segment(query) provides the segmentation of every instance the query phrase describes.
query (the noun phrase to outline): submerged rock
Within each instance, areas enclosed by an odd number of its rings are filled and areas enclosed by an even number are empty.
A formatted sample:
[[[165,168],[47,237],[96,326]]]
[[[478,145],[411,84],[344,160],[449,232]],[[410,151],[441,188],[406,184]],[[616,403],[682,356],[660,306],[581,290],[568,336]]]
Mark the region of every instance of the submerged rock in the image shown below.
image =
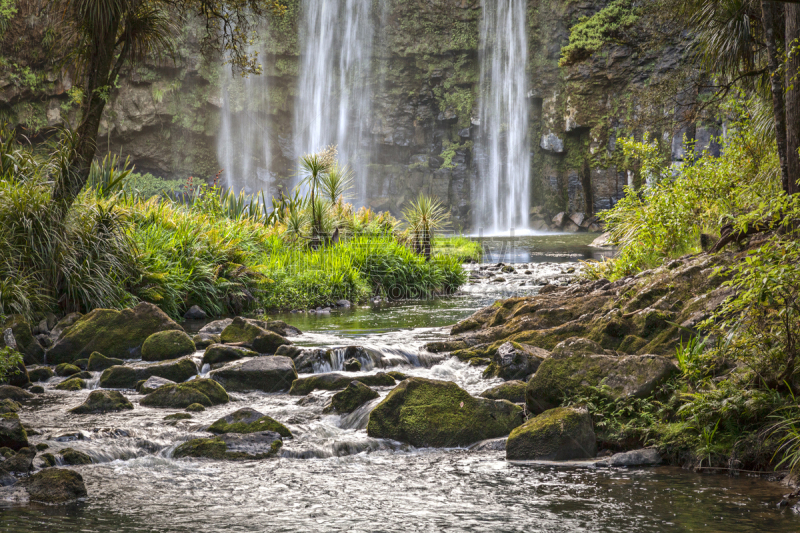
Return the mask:
[[[70,364],[66,363],[62,363],[55,367],[55,374],[60,377],[67,377],[81,372],[81,369],[77,366]]]
[[[21,482],[27,491],[31,500],[51,504],[64,504],[87,496],[87,491],[82,476],[73,470],[54,468],[48,468],[31,476]]]
[[[594,458],[597,452],[596,438],[588,412],[583,409],[560,408],[546,411],[513,430],[509,436],[506,445],[506,458],[510,460],[538,460],[559,461]]]
[[[222,344],[213,344],[207,348],[202,359],[202,363],[211,365],[233,361],[245,358],[258,356],[259,354],[254,351],[244,347],[238,346],[233,346]]]
[[[530,412],[539,413],[561,404],[562,400],[568,396],[579,393],[589,387],[602,387],[612,398],[633,397],[645,397],[652,393],[657,386],[678,370],[675,364],[666,357],[651,355],[610,356],[606,355],[580,355],[561,357],[553,355],[542,363],[538,370],[528,383],[526,393],[526,402]]]
[[[525,402],[525,396],[527,384],[523,381],[517,380],[511,380],[486,390],[481,393],[479,397],[495,400],[507,400],[513,403],[521,403]]]
[[[191,419],[193,418],[191,414],[187,413],[173,413],[175,414],[171,414],[164,417],[164,420],[169,421],[173,421]]]
[[[62,333],[61,339],[47,352],[47,359],[50,364],[58,364],[64,362],[72,362],[77,359],[89,357],[91,353],[97,351],[108,357],[123,359],[137,358],[141,353],[141,348],[146,339],[154,333],[167,330],[183,331],[181,327],[156,306],[149,303],[141,303],[134,308],[121,311],[106,309],[96,309],[80,318]]]
[[[113,366],[118,366],[126,364],[122,359],[112,358],[105,357],[105,356],[98,352],[93,352],[88,359],[87,368],[90,371],[102,371]]]
[[[98,386],[106,388],[133,389],[139,381],[146,380],[153,376],[161,377],[178,383],[183,382],[197,375],[197,366],[193,360],[189,358],[178,359],[178,360],[143,366],[113,366],[105,370],[101,376]]]
[[[22,406],[17,402],[13,400],[9,399],[0,400],[0,414],[18,412]]]
[[[83,379],[79,377],[72,377],[57,384],[54,388],[58,390],[71,391],[75,391],[85,389],[87,385]]]
[[[30,399],[34,397],[32,394],[25,390],[15,386],[11,385],[0,385],[0,399],[11,399],[15,401],[24,401]]]
[[[497,401],[474,397],[452,382],[439,381],[416,377],[412,377],[402,382],[371,412],[367,429],[368,435],[375,438],[387,438],[411,444],[418,447],[453,447],[464,446],[483,440],[505,436],[523,422],[522,408],[504,400]]]
[[[208,428],[209,432],[218,434],[233,433],[245,434],[266,431],[276,432],[284,438],[291,438],[293,433],[281,423],[251,408],[246,407],[238,410],[224,417],[219,419]]]
[[[644,448],[615,454],[608,458],[594,463],[598,466],[619,467],[646,466],[657,465],[662,462],[662,458],[655,448]]]
[[[331,402],[322,412],[327,413],[346,414],[354,411],[362,405],[374,399],[379,397],[379,393],[362,383],[354,380],[343,390],[337,393],[332,397]]]
[[[28,440],[26,431],[16,413],[5,413],[0,415],[0,448],[6,447],[16,451],[28,447]]]
[[[539,366],[550,354],[546,350],[514,342],[507,342],[499,347],[491,362],[484,372],[484,378],[499,377],[508,380],[525,380],[537,370]]]
[[[245,460],[264,459],[276,456],[283,444],[279,434],[270,430],[256,433],[244,434],[225,434],[214,438],[204,439],[194,439],[186,442],[177,447],[173,456],[177,458],[191,457],[196,458],[206,458],[218,460]]]
[[[192,340],[184,331],[172,330],[156,332],[149,336],[144,342],[141,349],[142,359],[145,361],[161,361],[180,358],[184,356],[193,354],[196,350],[195,344]]]
[[[50,378],[54,376],[54,372],[51,368],[47,367],[38,367],[28,371],[30,382],[41,382],[49,380]]]
[[[197,403],[207,407],[226,403],[230,400],[225,390],[215,381],[208,379],[196,379],[185,383],[164,386],[149,394],[140,400],[140,405],[149,407],[170,408],[185,408],[193,404]]]
[[[277,392],[284,391],[290,388],[297,375],[293,361],[287,357],[277,356],[259,357],[239,364],[213,371],[209,374],[212,379],[222,384],[229,391],[246,391],[259,390],[265,392]]]
[[[205,407],[202,404],[198,403],[194,403],[187,406],[185,410],[189,412],[200,412],[205,411]]]
[[[328,373],[316,374],[309,377],[296,379],[292,384],[289,394],[294,395],[305,395],[316,390],[338,390],[345,389],[353,381],[358,381],[369,386],[391,386],[395,385],[395,380],[389,375],[379,371],[378,373],[359,376],[355,376],[337,373]]]
[[[92,459],[88,454],[81,452],[72,448],[66,448],[60,451],[62,457],[65,464],[74,466],[77,465],[81,465],[92,464]]]
[[[102,413],[133,409],[133,406],[127,398],[118,391],[100,390],[94,390],[89,395],[84,403],[68,411],[74,414],[98,414]]]

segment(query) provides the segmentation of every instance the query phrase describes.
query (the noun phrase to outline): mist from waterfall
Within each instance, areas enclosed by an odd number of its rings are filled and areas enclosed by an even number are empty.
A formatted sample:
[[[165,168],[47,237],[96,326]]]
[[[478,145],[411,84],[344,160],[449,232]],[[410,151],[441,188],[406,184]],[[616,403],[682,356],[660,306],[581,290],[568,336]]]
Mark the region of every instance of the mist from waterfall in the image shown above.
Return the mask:
[[[341,162],[349,164],[355,175],[355,202],[363,205],[366,199],[367,166],[369,162],[368,120],[371,109],[371,91],[368,81],[371,69],[372,50],[374,45],[373,0],[304,0],[301,28],[301,63],[295,108],[295,144],[297,156],[315,152],[329,145],[337,145]]]
[[[479,131],[475,148],[475,159],[478,170],[477,182],[473,190],[474,229],[485,234],[505,233],[511,230],[524,231],[529,227],[530,179],[529,114],[526,68],[527,59],[526,0],[482,0],[482,19],[480,29],[480,64]]]
[[[266,74],[243,77],[235,73],[230,65],[226,65],[221,83],[221,94],[222,108],[220,130],[217,141],[217,157],[222,167],[221,184],[236,191],[244,190],[249,194],[257,193],[262,190],[268,195],[273,194],[274,175],[270,170],[272,159],[270,135],[270,126],[269,79]]]

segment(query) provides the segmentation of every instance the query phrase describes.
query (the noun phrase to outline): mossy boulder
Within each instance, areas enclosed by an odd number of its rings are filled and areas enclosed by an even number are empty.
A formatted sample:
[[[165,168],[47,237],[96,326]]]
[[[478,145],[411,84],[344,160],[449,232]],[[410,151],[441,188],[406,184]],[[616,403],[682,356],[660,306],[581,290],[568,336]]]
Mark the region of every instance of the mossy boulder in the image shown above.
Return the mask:
[[[209,432],[217,434],[234,433],[243,434],[270,431],[278,433],[282,438],[291,438],[293,433],[281,423],[251,408],[246,407],[238,410],[214,422],[208,429]]]
[[[84,403],[68,411],[74,414],[98,414],[102,413],[126,410],[132,410],[133,406],[129,400],[118,391],[100,390],[93,390],[84,402]]]
[[[51,467],[56,465],[56,460],[55,456],[51,453],[43,453],[39,457],[45,467]]]
[[[5,332],[10,328],[15,346],[10,346],[22,354],[25,365],[42,364],[44,361],[45,351],[34,336],[31,328],[28,322],[20,315],[13,315],[7,319],[0,327],[0,347],[5,347],[7,344]]]
[[[193,418],[191,414],[187,413],[176,413],[165,416],[164,419],[166,421],[175,421],[191,419]]]
[[[210,377],[223,385],[227,390],[240,392],[245,391],[257,390],[265,392],[278,392],[287,390],[292,386],[292,382],[298,377],[293,361],[287,357],[277,356],[266,356],[252,359],[242,363],[210,372]]]
[[[62,377],[67,377],[81,372],[81,369],[77,366],[67,363],[63,363],[55,366],[55,375]]]
[[[194,439],[186,442],[177,447],[174,453],[174,458],[206,458],[218,460],[254,460],[275,457],[283,445],[280,434],[269,431],[257,432],[259,433],[241,434],[224,434],[214,438],[206,439]]]
[[[16,413],[5,413],[0,415],[0,447],[6,447],[16,451],[29,446],[28,445],[27,433]]]
[[[346,414],[354,411],[364,404],[374,399],[379,397],[379,393],[362,383],[354,380],[343,390],[337,393],[332,397],[331,402],[322,412],[327,413]]]
[[[151,335],[144,341],[141,349],[142,359],[145,361],[161,361],[174,359],[193,354],[196,350],[196,346],[192,340],[184,331],[175,330],[159,331]]]
[[[40,394],[45,392],[45,390],[42,386],[38,385],[34,385],[28,388],[28,390],[32,393]]]
[[[513,403],[521,403],[525,402],[526,387],[527,385],[524,381],[516,380],[511,380],[486,390],[481,393],[479,397],[495,400],[507,400]]]
[[[128,359],[140,357],[142,345],[149,336],[160,331],[171,330],[183,331],[181,327],[156,306],[149,303],[141,303],[134,308],[121,311],[106,309],[96,309],[81,317],[72,325],[62,332],[61,336],[54,346],[47,352],[47,359],[50,364],[58,364],[64,362],[71,362],[81,358],[87,358],[96,351],[113,358]]]
[[[7,398],[0,401],[0,414],[7,413],[12,413],[17,412],[22,408],[21,404],[13,400]]]
[[[506,458],[510,460],[537,460],[562,461],[594,458],[597,452],[596,439],[589,414],[585,409],[557,408],[543,412],[512,431],[506,443]]]
[[[670,359],[662,356],[648,355],[610,356],[606,355],[580,355],[560,357],[553,355],[542,363],[535,375],[529,380],[526,391],[526,401],[528,409],[534,413],[540,413],[558,406],[568,397],[585,391],[587,387],[602,387],[610,397],[619,398],[632,396],[642,398],[652,393],[656,387],[678,370]]]
[[[49,448],[49,446],[47,443],[39,442],[35,447],[37,451],[43,451]]]
[[[491,362],[484,372],[484,378],[498,377],[508,380],[525,380],[537,370],[539,366],[550,354],[543,349],[514,342],[506,342],[499,347]]]
[[[8,447],[0,447],[0,459],[7,459],[11,457],[15,454],[14,450]]]
[[[37,453],[36,448],[25,447],[20,449],[17,453],[10,457],[5,461],[0,464],[0,471],[21,474],[28,474],[33,468],[33,461]]]
[[[87,388],[86,387],[86,382],[79,377],[72,377],[57,384],[54,388],[58,390],[69,391],[75,391]]]
[[[29,379],[33,382],[41,382],[49,380],[50,378],[54,376],[54,370],[48,367],[38,367],[28,371]]]
[[[368,386],[393,386],[397,382],[389,375],[379,371],[378,373],[359,376],[355,376],[338,373],[325,373],[297,379],[292,383],[289,394],[294,395],[306,395],[316,390],[342,390],[349,386],[352,381],[358,381]]]
[[[105,388],[133,389],[139,381],[146,380],[155,375],[179,383],[183,382],[197,375],[197,365],[191,358],[184,358],[178,360],[147,365],[127,366],[113,366],[105,370],[101,376],[99,386]]]
[[[361,362],[355,358],[351,358],[344,362],[344,370],[348,372],[357,372],[361,370],[362,366]]]
[[[164,386],[149,394],[140,400],[140,405],[161,408],[185,408],[193,404],[197,403],[207,407],[226,403],[230,400],[224,388],[211,379],[197,379],[184,383]]]
[[[189,412],[201,412],[205,411],[205,408],[202,404],[198,403],[194,403],[190,405],[184,409]]]
[[[222,344],[213,344],[207,348],[203,356],[202,363],[213,365],[237,360],[250,357],[255,357],[259,355],[257,352],[241,346],[233,346]]]
[[[0,385],[0,399],[11,399],[18,402],[28,400],[34,397],[31,393],[25,390],[15,386],[11,385]]]
[[[252,346],[254,340],[259,336],[267,333],[267,330],[241,317],[237,317],[220,333],[221,342],[227,344],[236,343],[249,346]]]
[[[89,359],[87,358],[81,358],[83,359],[78,359],[73,362],[73,365],[76,366],[82,370],[88,370],[88,363]]]
[[[174,381],[163,378],[156,376],[152,376],[144,381],[137,384],[136,389],[140,394],[148,394],[154,391],[163,386],[172,385],[177,384]]]
[[[291,341],[280,335],[271,331],[266,331],[266,332],[254,338],[252,342],[252,346],[253,350],[261,354],[275,354],[280,347],[286,345],[292,345]]]
[[[523,423],[522,408],[507,401],[499,401],[473,397],[454,383],[416,377],[412,377],[402,382],[382,401],[371,412],[367,429],[368,436],[376,438],[387,438],[407,443],[419,447],[454,447],[465,446],[479,441],[504,436]]]
[[[74,466],[81,465],[92,464],[92,459],[88,454],[79,451],[72,448],[64,448],[60,453],[62,457],[65,464]]]
[[[61,504],[68,503],[87,496],[87,491],[82,477],[79,473],[69,469],[47,468],[27,478],[22,484],[27,491],[31,500],[49,504]]]
[[[88,357],[87,369],[90,371],[102,371],[113,366],[120,366],[125,364],[122,359],[105,357],[104,355],[98,352],[94,352]]]
[[[192,339],[195,345],[198,350],[202,350],[207,348],[211,345],[221,343],[221,339],[219,335],[203,334],[196,334]]]
[[[17,365],[16,372],[11,373],[7,376],[6,381],[8,384],[19,387],[26,387],[30,385],[30,377],[28,373],[27,369],[24,364],[21,362]]]
[[[386,373],[399,382],[404,380],[411,376],[404,373],[397,371],[390,371]]]

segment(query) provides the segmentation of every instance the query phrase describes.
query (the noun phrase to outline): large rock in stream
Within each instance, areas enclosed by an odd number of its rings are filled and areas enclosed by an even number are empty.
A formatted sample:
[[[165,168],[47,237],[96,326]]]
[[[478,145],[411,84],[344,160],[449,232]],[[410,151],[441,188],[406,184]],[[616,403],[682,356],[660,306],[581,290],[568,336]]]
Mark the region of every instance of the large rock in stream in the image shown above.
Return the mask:
[[[381,402],[371,412],[367,429],[368,435],[375,438],[387,438],[411,444],[418,447],[458,447],[506,435],[523,422],[522,408],[504,400],[491,400],[473,397],[454,383],[415,377],[411,377],[402,382]]]
[[[185,383],[163,386],[141,399],[140,405],[149,407],[168,408],[185,408],[194,404],[198,404],[208,407],[221,404],[228,403],[229,397],[225,389],[216,382],[210,379],[196,379]]]
[[[540,413],[560,405],[562,401],[572,395],[585,391],[589,387],[601,387],[610,396],[615,398],[628,397],[645,397],[652,393],[656,387],[678,370],[675,364],[668,358],[655,355],[638,355],[620,356],[598,355],[572,355],[560,356],[555,353],[542,363],[535,375],[529,380],[526,391],[526,401],[528,409],[534,413]]]
[[[187,441],[176,448],[173,457],[178,458],[206,458],[218,460],[245,460],[264,459],[276,456],[282,446],[281,434],[271,431],[263,431],[258,433],[240,434],[224,434],[214,438],[195,439]]]
[[[329,405],[324,408],[323,413],[347,414],[354,411],[364,404],[374,399],[379,397],[379,393],[359,381],[354,380],[343,390],[337,393],[333,396]]]
[[[507,342],[499,347],[491,362],[484,372],[484,378],[499,377],[506,380],[526,380],[538,369],[540,365],[550,354],[546,350],[514,342]]]
[[[292,382],[298,377],[293,361],[289,357],[275,356],[264,356],[252,359],[243,363],[236,364],[210,372],[209,377],[223,385],[226,390],[241,392],[257,390],[265,392],[279,392],[287,390],[292,386]]]
[[[196,350],[194,342],[184,331],[171,330],[157,332],[151,335],[144,341],[141,349],[142,359],[145,361],[160,361],[174,359],[193,354]]]
[[[284,438],[291,438],[292,434],[290,430],[279,422],[266,415],[248,407],[245,407],[234,412],[219,419],[208,428],[209,432],[217,434],[236,433],[242,434],[255,433],[266,431],[271,431],[277,433]]]
[[[237,317],[221,332],[221,342],[227,344],[237,344],[252,347],[254,351],[264,354],[274,354],[280,346],[293,344],[290,341],[281,335],[258,325],[254,321],[245,319],[241,317]]]
[[[100,390],[94,390],[89,395],[85,402],[69,411],[74,414],[98,414],[126,410],[132,410],[133,406],[129,400],[118,391]]]
[[[98,385],[103,388],[134,389],[138,382],[154,376],[165,378],[178,383],[183,382],[198,374],[197,366],[191,358],[184,358],[178,360],[148,365],[126,366],[113,366],[105,370],[102,374]]]
[[[78,359],[87,358],[96,351],[112,358],[127,359],[140,357],[143,343],[152,334],[168,330],[183,331],[182,327],[173,321],[155,305],[148,303],[141,303],[134,308],[120,311],[107,309],[96,309],[78,319],[75,323],[63,331],[58,341],[47,353],[47,361],[50,365],[66,362],[73,362]]]
[[[57,468],[47,468],[31,476],[20,483],[27,491],[31,500],[49,504],[65,504],[87,496],[87,491],[82,476],[73,470]]]
[[[588,412],[584,409],[556,408],[547,411],[529,420],[512,431],[506,443],[506,458],[510,460],[535,460],[562,461],[594,458],[597,452],[596,438]]]
[[[0,414],[0,448],[7,447],[16,451],[28,447],[28,441],[27,434],[17,414],[13,412]]]
[[[40,364],[44,362],[45,351],[33,335],[31,328],[27,321],[20,315],[14,315],[7,319],[0,327],[0,347],[7,346],[16,350],[23,355],[23,360],[26,365]]]

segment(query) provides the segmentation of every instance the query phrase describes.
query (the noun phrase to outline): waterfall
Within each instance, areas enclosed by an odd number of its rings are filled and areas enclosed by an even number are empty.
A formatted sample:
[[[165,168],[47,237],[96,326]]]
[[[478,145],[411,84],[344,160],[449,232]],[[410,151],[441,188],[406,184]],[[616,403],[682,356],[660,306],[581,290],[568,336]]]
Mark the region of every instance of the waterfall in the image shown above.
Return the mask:
[[[372,10],[373,0],[304,0],[301,31],[302,52],[299,84],[295,108],[295,143],[297,156],[313,152],[332,144],[338,145],[340,161],[349,164],[355,174],[355,199],[360,205],[366,201],[366,177],[370,151],[365,139],[369,131],[368,120],[371,107],[371,92],[368,81],[370,75],[374,32]]]
[[[473,200],[475,229],[490,234],[528,229],[530,184],[529,111],[527,96],[527,77],[526,0],[482,0],[480,68],[479,129],[475,151],[478,174]]]
[[[266,74],[243,77],[233,72],[232,66],[226,65],[221,85],[222,108],[220,130],[217,142],[217,156],[223,170],[222,177],[222,184],[236,191],[243,190],[251,194],[263,190],[268,194],[272,194],[273,175],[270,171],[271,161],[271,145],[269,135],[270,126],[269,79]]]

